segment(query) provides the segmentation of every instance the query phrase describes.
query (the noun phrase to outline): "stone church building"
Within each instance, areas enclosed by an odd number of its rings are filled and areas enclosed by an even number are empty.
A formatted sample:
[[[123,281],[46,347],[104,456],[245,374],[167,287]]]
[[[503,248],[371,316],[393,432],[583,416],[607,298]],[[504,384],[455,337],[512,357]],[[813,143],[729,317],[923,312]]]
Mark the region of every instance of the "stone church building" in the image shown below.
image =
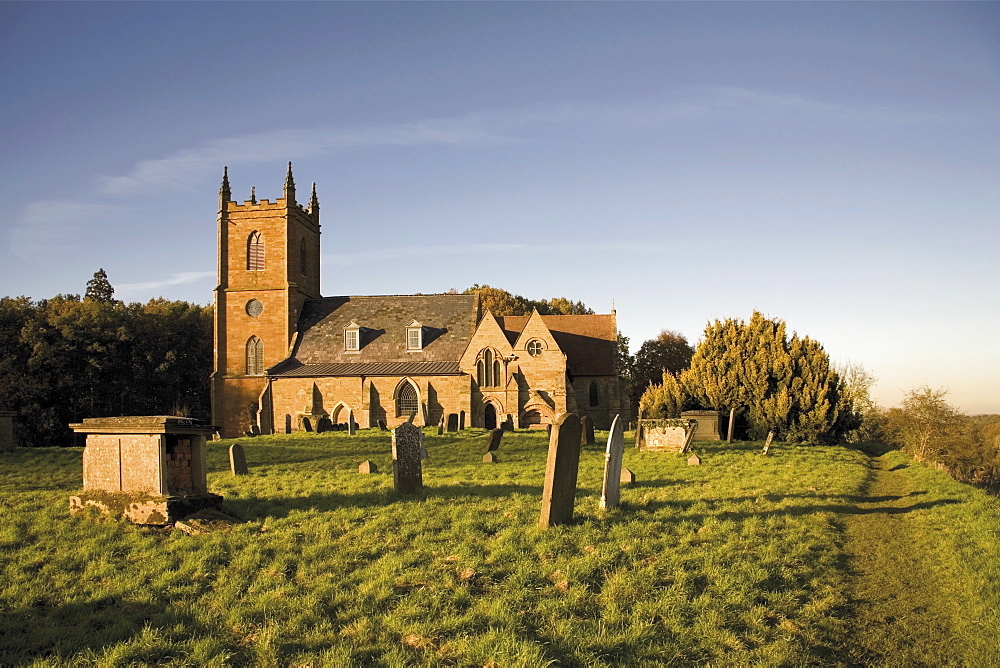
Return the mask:
[[[381,419],[390,429],[416,413],[416,425],[436,425],[443,415],[464,413],[466,426],[493,428],[508,420],[515,428],[541,428],[565,411],[591,416],[597,428],[607,428],[622,407],[616,367],[617,331],[615,315],[496,316],[481,308],[477,295],[454,294],[321,297],[320,290],[320,218],[315,183],[306,206],[298,203],[290,162],[282,196],[274,201],[252,197],[242,203],[232,202],[228,173],[224,170],[218,216],[218,285],[215,291],[215,363],[211,379],[213,421],[228,438],[259,428],[261,433],[283,433],[315,428],[323,418],[334,424],[346,424],[351,416],[360,427],[374,427]]]

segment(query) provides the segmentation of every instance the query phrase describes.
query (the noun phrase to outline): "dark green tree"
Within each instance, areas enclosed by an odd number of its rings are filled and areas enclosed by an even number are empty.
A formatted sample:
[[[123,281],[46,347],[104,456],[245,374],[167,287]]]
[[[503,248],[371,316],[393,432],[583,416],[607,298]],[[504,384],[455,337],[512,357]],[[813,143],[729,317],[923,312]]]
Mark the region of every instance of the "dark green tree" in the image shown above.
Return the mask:
[[[641,396],[651,385],[661,384],[664,372],[677,375],[690,365],[694,350],[683,335],[674,331],[662,330],[656,338],[645,341],[640,347],[634,358],[634,378],[630,395],[633,406],[637,405]]]
[[[113,302],[114,289],[111,284],[104,269],[100,268],[87,283],[85,295],[85,299],[99,302],[108,303]]]

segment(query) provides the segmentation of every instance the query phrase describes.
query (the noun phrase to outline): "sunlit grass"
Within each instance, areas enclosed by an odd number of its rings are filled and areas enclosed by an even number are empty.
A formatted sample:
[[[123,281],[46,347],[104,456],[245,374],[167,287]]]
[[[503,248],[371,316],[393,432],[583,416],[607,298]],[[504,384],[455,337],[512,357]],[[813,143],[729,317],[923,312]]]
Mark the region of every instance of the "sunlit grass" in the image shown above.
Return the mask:
[[[687,466],[686,456],[626,451],[625,465],[637,473],[637,482],[624,488],[620,509],[599,510],[603,447],[583,449],[574,524],[541,531],[537,526],[547,443],[544,432],[505,434],[495,466],[481,463],[486,431],[440,435],[428,428],[423,492],[403,497],[393,491],[389,435],[380,431],[243,438],[250,475],[235,477],[228,472],[227,440],[209,445],[209,487],[242,522],[225,532],[200,536],[67,515],[67,497],[80,486],[80,449],[20,451],[0,458],[0,664],[40,661],[51,664],[318,665],[581,665],[662,664],[782,665],[845,661],[852,617],[841,514],[871,478],[863,452],[836,447],[782,447],[759,457],[759,444],[698,444],[702,466]],[[993,565],[975,578],[996,580],[996,536],[985,529],[959,535],[942,550],[979,556]],[[962,506],[928,507],[928,526],[954,524]],[[381,472],[362,476],[356,466],[369,458]],[[988,501],[970,500],[980,512],[996,512]]]

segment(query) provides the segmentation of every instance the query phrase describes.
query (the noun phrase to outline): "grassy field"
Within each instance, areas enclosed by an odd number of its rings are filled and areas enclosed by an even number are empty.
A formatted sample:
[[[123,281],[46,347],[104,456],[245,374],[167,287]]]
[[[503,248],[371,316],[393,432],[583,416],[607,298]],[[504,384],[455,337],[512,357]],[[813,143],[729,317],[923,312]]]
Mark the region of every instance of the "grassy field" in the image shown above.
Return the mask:
[[[111,520],[68,516],[68,496],[81,485],[81,449],[39,449],[0,454],[0,664],[31,665],[498,665],[855,665],[859,663],[914,664],[897,658],[927,655],[929,664],[997,665],[1000,647],[995,631],[1000,623],[1000,511],[996,500],[894,454],[843,448],[774,446],[769,457],[759,457],[759,444],[700,444],[701,466],[687,466],[685,456],[626,451],[625,465],[637,473],[637,482],[622,489],[623,507],[609,512],[598,510],[604,447],[583,449],[575,524],[542,531],[537,526],[547,443],[544,433],[506,434],[495,466],[480,463],[485,431],[440,436],[427,429],[423,493],[402,497],[393,492],[388,434],[373,431],[244,439],[250,476],[230,476],[225,441],[209,444],[209,489],[225,497],[225,510],[243,521],[227,531],[192,537],[178,530],[143,528]],[[911,600],[894,609],[886,603],[915,580],[931,583]],[[372,459],[382,473],[360,476],[357,464]]]

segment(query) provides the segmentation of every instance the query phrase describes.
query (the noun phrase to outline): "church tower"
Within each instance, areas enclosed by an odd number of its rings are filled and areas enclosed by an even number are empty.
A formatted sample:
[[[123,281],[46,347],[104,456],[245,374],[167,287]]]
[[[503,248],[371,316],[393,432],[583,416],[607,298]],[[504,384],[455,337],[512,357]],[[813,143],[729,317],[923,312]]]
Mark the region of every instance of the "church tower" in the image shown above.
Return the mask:
[[[232,201],[227,167],[223,173],[218,218],[218,284],[215,290],[214,368],[211,378],[213,424],[220,426],[224,437],[238,436],[256,425],[261,396],[267,389],[266,370],[286,358],[294,341],[298,319],[306,300],[320,298],[320,239],[319,206],[314,183],[308,206],[298,205],[291,166],[289,162],[282,198],[257,200],[255,188],[242,204]]]

